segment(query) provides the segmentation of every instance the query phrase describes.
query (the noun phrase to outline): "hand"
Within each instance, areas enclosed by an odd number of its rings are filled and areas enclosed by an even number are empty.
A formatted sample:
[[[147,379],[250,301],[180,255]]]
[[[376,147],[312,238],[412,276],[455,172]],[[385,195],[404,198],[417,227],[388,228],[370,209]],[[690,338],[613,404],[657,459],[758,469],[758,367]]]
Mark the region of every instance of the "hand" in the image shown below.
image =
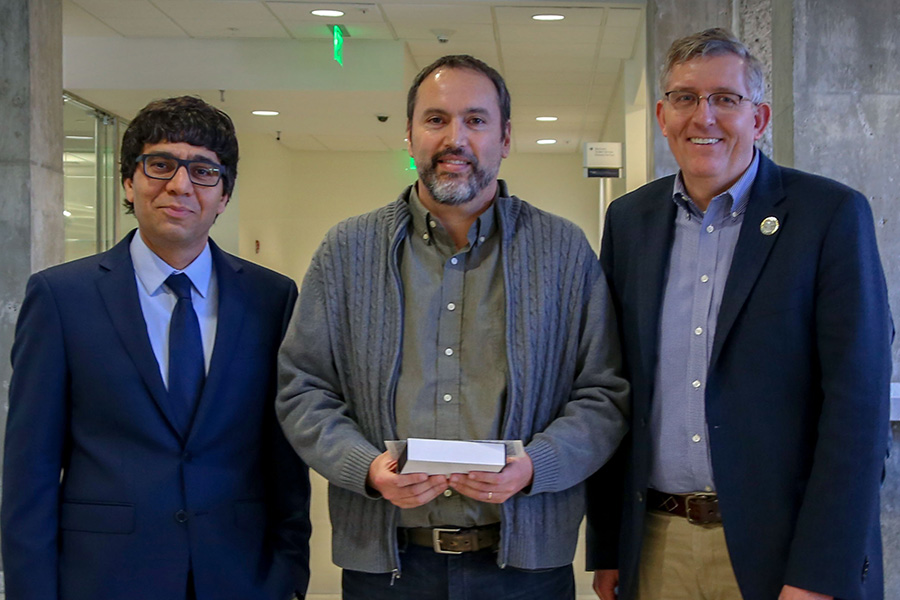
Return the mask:
[[[595,570],[594,575],[592,588],[600,600],[617,600],[617,595],[615,590],[618,584],[619,576],[619,571],[616,569]]]
[[[424,473],[397,474],[397,462],[385,451],[373,460],[370,465],[366,483],[381,494],[384,498],[400,508],[413,508],[426,504],[446,490],[448,486],[447,478],[443,475],[428,476]]]
[[[809,591],[787,585],[784,585],[778,599],[779,600],[833,600],[833,596],[830,596]]]
[[[533,479],[533,463],[527,454],[521,457],[509,458],[504,468],[498,473],[494,473],[482,471],[473,471],[467,474],[453,474],[450,478],[450,486],[461,494],[479,501],[499,504],[505,501],[526,487],[530,485]]]

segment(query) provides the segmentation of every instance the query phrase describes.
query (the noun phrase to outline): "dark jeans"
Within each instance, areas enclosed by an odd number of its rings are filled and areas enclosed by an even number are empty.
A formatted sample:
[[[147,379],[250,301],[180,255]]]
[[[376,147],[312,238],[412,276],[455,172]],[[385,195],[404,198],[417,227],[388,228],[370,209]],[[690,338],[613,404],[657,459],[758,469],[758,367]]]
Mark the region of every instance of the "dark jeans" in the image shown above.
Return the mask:
[[[342,576],[343,600],[575,600],[575,589],[572,565],[547,570],[529,571],[507,567],[502,569],[497,565],[495,552],[489,549],[457,555],[440,554],[427,547],[409,545],[401,554],[401,577],[391,582],[391,574],[370,574],[345,569]]]

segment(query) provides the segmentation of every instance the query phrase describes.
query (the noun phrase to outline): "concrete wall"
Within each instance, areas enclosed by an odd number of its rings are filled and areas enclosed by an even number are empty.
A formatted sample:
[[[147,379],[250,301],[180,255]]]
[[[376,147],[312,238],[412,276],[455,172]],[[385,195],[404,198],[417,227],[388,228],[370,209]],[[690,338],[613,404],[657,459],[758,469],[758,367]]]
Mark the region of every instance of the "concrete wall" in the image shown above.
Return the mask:
[[[900,300],[900,173],[897,166],[900,144],[897,128],[900,123],[900,4],[894,0],[869,0],[864,6],[853,0],[795,0],[793,18],[793,117],[795,124],[793,134],[794,164],[798,168],[832,177],[862,191],[870,200],[874,215],[879,247],[887,279],[891,304],[897,320]],[[888,464],[888,478],[882,494],[882,526],[885,548],[886,598],[900,598],[900,461],[900,428],[894,423],[892,456]],[[900,381],[900,343],[893,347],[894,381]]]

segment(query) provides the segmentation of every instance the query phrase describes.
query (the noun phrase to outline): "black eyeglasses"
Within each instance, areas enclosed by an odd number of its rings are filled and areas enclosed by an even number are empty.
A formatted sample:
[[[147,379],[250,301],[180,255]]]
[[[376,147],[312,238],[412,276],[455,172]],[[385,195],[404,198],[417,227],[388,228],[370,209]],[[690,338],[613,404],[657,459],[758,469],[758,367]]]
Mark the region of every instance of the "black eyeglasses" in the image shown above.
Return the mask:
[[[169,180],[173,179],[179,168],[183,166],[187,171],[190,181],[196,185],[208,187],[212,187],[218,184],[225,169],[223,165],[207,160],[186,160],[177,158],[167,154],[143,154],[137,157],[136,162],[142,163],[144,174],[150,178],[160,180]]]
[[[736,93],[726,92],[716,92],[703,96],[699,95],[693,92],[676,90],[667,92],[664,94],[666,98],[675,110],[681,112],[686,112],[693,111],[699,104],[702,99],[706,100],[712,110],[726,112],[735,111],[739,109],[743,101],[751,101],[751,99]]]

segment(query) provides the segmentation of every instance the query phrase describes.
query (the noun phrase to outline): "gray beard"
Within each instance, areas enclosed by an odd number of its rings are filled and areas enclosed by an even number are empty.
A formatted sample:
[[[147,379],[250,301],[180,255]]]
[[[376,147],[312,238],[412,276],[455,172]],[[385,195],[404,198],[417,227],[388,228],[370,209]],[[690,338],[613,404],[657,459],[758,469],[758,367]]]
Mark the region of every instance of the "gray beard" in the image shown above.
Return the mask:
[[[433,198],[439,203],[453,206],[462,205],[472,200],[483,190],[495,180],[499,170],[499,165],[493,169],[483,169],[478,161],[471,157],[472,171],[471,175],[463,175],[455,173],[446,173],[440,176],[437,174],[436,167],[437,162],[440,157],[451,152],[437,154],[428,166],[417,165],[418,176]]]

